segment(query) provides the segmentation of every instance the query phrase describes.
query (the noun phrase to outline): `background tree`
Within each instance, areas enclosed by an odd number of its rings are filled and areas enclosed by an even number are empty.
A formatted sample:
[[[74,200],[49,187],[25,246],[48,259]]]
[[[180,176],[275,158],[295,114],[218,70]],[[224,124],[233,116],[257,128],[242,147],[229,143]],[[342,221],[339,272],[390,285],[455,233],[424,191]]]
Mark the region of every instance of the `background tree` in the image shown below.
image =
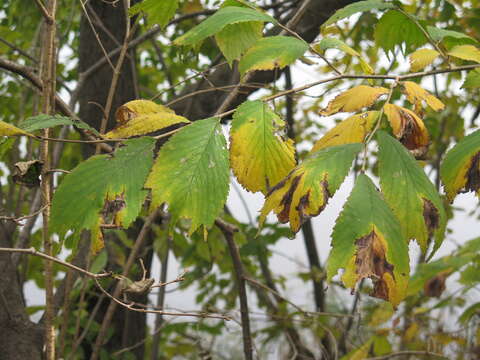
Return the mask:
[[[0,7],[2,121],[0,134],[6,136],[0,147],[2,166],[0,260],[4,280],[0,282],[0,353],[10,359],[45,358],[227,358],[240,357],[240,337],[244,358],[351,359],[424,356],[434,358],[474,359],[478,354],[478,302],[470,300],[478,283],[478,238],[461,245],[448,256],[432,258],[444,241],[447,222],[458,210],[450,204],[459,192],[478,191],[480,135],[465,128],[474,126],[480,110],[474,99],[478,96],[480,52],[477,1],[254,1],[147,0],[141,1],[36,1],[36,7],[24,1],[5,1]],[[272,249],[284,237],[302,231],[309,268],[298,276],[313,287],[310,310],[292,302],[284,280],[271,266]],[[350,172],[356,182],[332,232],[332,248],[327,264],[321,263],[310,218],[320,213]],[[197,286],[198,313],[164,310],[168,263],[172,256],[191,271],[174,279],[183,288]],[[238,182],[249,191],[263,193],[266,199],[258,220],[239,222],[238,209],[225,207],[231,169]],[[24,285],[31,280],[46,293],[46,307],[26,307]],[[301,61],[312,69],[315,78],[294,88],[291,67]],[[410,239],[421,248],[417,264],[410,269],[408,251]],[[242,335],[229,337],[230,318],[240,325]],[[155,256],[163,263],[160,276],[149,273]],[[446,291],[445,279],[457,273],[456,290]],[[319,115],[336,121],[326,129],[320,125]],[[279,223],[264,223],[271,211],[277,214]],[[259,322],[254,319],[257,310],[265,315]],[[451,317],[460,317],[455,326],[449,326]],[[307,89],[320,89],[313,99]],[[222,131],[230,134],[228,148]],[[38,322],[31,319],[44,310]],[[156,318],[147,323],[147,312]],[[338,112],[355,113],[343,118]],[[158,296],[148,296],[158,287]]]

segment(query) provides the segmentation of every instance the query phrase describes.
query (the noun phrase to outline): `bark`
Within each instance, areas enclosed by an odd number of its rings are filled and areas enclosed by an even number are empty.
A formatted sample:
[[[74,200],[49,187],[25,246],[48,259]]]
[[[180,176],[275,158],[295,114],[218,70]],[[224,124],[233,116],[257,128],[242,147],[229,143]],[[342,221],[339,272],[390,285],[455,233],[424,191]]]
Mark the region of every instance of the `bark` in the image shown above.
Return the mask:
[[[1,326],[0,347],[0,358],[11,360],[28,360],[41,359],[42,355],[43,335],[43,328],[30,321],[25,309],[21,286],[16,269],[9,253],[0,253],[0,272],[2,275],[0,282],[0,322]],[[13,244],[6,237],[9,232],[4,229],[3,225],[0,225],[0,247],[9,247]]]

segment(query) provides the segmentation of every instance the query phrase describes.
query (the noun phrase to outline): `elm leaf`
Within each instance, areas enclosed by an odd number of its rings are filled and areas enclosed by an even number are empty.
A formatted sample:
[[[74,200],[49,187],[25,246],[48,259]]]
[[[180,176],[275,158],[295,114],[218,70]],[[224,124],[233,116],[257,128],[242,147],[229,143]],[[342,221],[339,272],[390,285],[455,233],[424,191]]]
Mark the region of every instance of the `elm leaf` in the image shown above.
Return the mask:
[[[254,192],[260,191],[266,194],[270,188],[284,178],[296,165],[294,148],[291,140],[285,140],[282,133],[286,123],[266,104],[260,101],[246,101],[236,109],[233,119],[230,135],[230,160],[232,168],[239,182],[248,190]]]
[[[357,283],[364,278],[372,279],[374,286],[372,296],[387,300],[395,307],[405,298],[408,284],[409,266],[408,246],[402,234],[399,222],[370,179],[365,174],[359,174],[351,194],[336,222],[332,236],[332,248],[327,264],[327,278],[329,282],[341,267],[345,270],[341,278],[345,286],[354,290]]]

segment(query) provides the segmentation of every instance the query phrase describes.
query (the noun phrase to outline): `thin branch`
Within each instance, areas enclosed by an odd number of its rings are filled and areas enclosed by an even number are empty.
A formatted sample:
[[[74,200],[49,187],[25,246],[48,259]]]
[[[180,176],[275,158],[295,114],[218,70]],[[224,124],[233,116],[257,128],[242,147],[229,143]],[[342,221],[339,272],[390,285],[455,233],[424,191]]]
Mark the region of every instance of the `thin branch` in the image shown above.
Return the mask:
[[[46,204],[39,209],[35,211],[31,214],[22,216],[16,218],[12,216],[0,216],[0,221],[11,221],[15,223],[20,226],[23,226],[24,224],[20,223],[24,220],[29,219],[35,217],[44,211],[49,204]]]
[[[47,24],[51,25],[54,21],[54,20],[52,17],[52,16],[46,8],[42,1],[40,0],[35,0],[35,1],[45,20]]]
[[[132,311],[144,313],[159,314],[170,316],[194,317],[205,318],[213,318],[228,321],[231,319],[226,316],[218,314],[202,313],[193,313],[173,312],[169,312],[161,310],[150,310],[148,309],[135,307],[137,304],[133,302],[131,303],[126,303],[120,300],[112,295],[102,287],[97,278],[93,278],[97,286],[102,292],[104,294],[117,304],[122,306]],[[171,282],[178,282],[175,280]]]
[[[386,355],[375,357],[371,357],[364,360],[384,360],[402,356],[424,356],[430,358],[436,358],[448,360],[449,358],[441,354],[436,353],[428,351],[398,351],[400,352],[391,353]]]
[[[227,223],[220,219],[216,219],[215,222],[216,226],[221,230],[227,243],[232,260],[236,279],[240,304],[241,320],[243,339],[243,344],[245,359],[248,360],[253,360],[253,355],[252,348],[253,350],[252,338],[250,329],[250,325],[248,303],[246,289],[246,284],[243,266],[239,252],[239,250],[234,240],[234,233],[238,231],[238,229],[232,225]]]

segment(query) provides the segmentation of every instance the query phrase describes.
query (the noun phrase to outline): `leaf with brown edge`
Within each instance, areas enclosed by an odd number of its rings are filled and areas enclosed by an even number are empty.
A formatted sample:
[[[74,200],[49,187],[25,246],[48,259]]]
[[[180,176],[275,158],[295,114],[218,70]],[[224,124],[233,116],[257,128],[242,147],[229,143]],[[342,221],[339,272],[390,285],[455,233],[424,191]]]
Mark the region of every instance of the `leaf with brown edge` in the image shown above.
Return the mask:
[[[359,85],[348,90],[342,93],[329,102],[328,107],[318,112],[322,115],[326,116],[334,114],[338,112],[352,112],[360,110],[365,107],[370,107],[380,96],[388,94],[389,92],[388,88],[378,87],[372,87],[364,85]]]
[[[393,132],[396,137],[416,158],[420,158],[425,155],[426,151],[428,150],[429,139],[429,135],[422,119],[412,111],[408,109],[392,104],[385,104],[383,108],[392,128]]]
[[[332,236],[332,249],[327,264],[327,278],[329,282],[341,267],[345,270],[341,278],[346,286],[354,290],[357,283],[364,278],[370,278],[374,285],[372,296],[387,300],[395,307],[405,298],[408,284],[409,264],[408,247],[397,219],[372,182],[366,175],[360,174],[357,179],[353,190],[336,222]]]
[[[325,207],[329,199],[339,187],[348,173],[354,158],[362,148],[362,144],[346,144],[326,148],[311,154],[305,159],[303,163],[294,168],[287,176],[270,190],[266,197],[265,203],[261,211],[259,222],[261,227],[270,211],[274,211],[281,223],[290,222],[290,227],[293,232],[298,232],[301,226],[308,218],[318,215]]]
[[[443,162],[440,168],[440,174],[448,198],[451,202],[458,193],[473,191],[480,195],[480,130],[478,130],[467,136],[460,141],[447,153]]]
[[[438,249],[443,242],[447,217],[441,197],[433,184],[411,154],[395,139],[383,131],[378,131],[377,138],[379,149],[378,155],[380,183],[385,200],[390,206],[400,223],[405,239],[415,239],[425,254],[431,239],[434,239],[434,246],[430,256]]]
[[[450,275],[451,271],[447,270],[445,271],[440,273],[426,281],[424,287],[424,292],[426,296],[431,297],[435,297],[439,298],[446,288],[445,282],[448,276]]]
[[[118,138],[125,138],[142,135],[168,128],[174,125],[177,125],[190,123],[190,121],[182,116],[176,115],[174,111],[167,107],[148,100],[135,100],[126,103],[118,108],[116,113],[117,127],[106,134],[105,138],[109,139]]]
[[[435,111],[439,111],[444,109],[445,105],[437,98],[424,89],[414,82],[408,81],[403,81],[402,85],[404,89],[404,92],[407,97],[407,100],[411,103],[416,105],[420,105],[424,101]]]
[[[358,143],[363,142],[367,134],[369,133],[378,117],[379,111],[368,111],[363,113],[354,115],[342,121],[329,131],[320,139],[315,143],[311,151],[314,152],[330,146],[352,143]]]

